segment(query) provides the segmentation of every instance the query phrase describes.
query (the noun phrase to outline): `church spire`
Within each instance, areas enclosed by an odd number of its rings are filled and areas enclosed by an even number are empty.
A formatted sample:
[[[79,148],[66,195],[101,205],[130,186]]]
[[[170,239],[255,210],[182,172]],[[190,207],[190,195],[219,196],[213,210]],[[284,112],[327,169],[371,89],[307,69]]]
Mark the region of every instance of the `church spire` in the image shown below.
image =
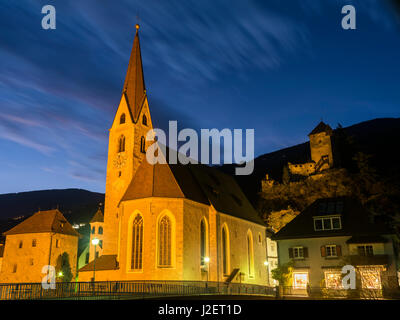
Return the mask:
[[[141,55],[139,39],[139,26],[137,23],[136,28],[136,32],[130,58],[127,72],[123,88],[123,94],[125,97],[131,114],[134,122],[136,122],[139,116],[140,111],[143,104],[146,93],[143,72],[142,60]]]

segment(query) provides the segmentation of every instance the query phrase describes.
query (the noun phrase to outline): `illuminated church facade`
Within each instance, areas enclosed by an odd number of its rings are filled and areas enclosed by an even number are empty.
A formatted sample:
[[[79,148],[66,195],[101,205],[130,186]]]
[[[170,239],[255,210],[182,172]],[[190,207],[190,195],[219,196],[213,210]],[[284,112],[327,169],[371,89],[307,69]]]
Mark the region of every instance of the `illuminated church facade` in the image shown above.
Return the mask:
[[[79,270],[79,281],[91,281],[95,272],[95,281],[156,280],[227,281],[268,285],[268,270],[264,263],[266,259],[266,226],[250,203],[232,176],[225,174],[214,168],[200,164],[150,164],[146,159],[146,151],[149,145],[145,138],[147,133],[153,126],[145,87],[138,31],[137,27],[121,99],[109,132],[109,140],[104,218],[104,222],[97,221],[95,230],[102,229],[102,252],[96,259]]]

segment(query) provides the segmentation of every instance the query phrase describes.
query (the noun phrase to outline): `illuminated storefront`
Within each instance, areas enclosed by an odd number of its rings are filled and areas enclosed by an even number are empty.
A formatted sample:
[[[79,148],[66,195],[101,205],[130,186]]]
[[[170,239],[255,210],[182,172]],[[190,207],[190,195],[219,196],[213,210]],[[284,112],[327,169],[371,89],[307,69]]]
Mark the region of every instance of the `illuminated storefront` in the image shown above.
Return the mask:
[[[293,274],[293,287],[296,289],[306,289],[309,281],[307,272],[296,272],[294,273]]]
[[[379,268],[360,268],[359,271],[361,280],[362,288],[367,289],[382,289],[381,277]]]
[[[340,271],[326,271],[325,274],[325,282],[326,288],[333,289],[341,289],[343,288],[342,283],[342,275]]]

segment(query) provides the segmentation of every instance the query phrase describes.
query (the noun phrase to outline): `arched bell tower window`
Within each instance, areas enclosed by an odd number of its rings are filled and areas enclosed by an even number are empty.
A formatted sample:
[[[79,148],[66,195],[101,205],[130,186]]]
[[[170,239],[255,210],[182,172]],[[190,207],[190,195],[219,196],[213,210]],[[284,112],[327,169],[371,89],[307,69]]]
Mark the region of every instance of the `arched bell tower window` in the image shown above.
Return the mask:
[[[124,124],[126,119],[125,113],[123,113],[122,115],[121,113],[120,120],[120,124]]]
[[[142,124],[146,126],[147,126],[147,119],[146,115],[143,115],[142,120]]]
[[[125,150],[125,136],[121,135],[118,142],[118,152],[124,152]]]
[[[146,152],[145,149],[145,140],[144,136],[141,137],[140,150],[143,154],[144,153]]]

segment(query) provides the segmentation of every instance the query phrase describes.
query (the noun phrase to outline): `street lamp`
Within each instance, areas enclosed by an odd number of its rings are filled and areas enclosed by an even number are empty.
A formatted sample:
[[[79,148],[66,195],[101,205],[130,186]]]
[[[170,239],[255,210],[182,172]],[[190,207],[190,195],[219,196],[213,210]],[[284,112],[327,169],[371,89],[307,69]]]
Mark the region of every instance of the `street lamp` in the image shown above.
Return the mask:
[[[204,257],[204,261],[207,265],[207,286],[208,288],[209,276],[209,266],[210,258],[208,257]]]
[[[92,241],[91,241],[94,246],[94,263],[93,278],[93,284],[95,281],[95,269],[96,253],[96,248],[99,243],[99,239],[95,238],[93,238]]]
[[[264,265],[267,269],[267,273],[268,285],[270,285],[270,281],[269,268],[269,263],[268,261],[264,261]]]

